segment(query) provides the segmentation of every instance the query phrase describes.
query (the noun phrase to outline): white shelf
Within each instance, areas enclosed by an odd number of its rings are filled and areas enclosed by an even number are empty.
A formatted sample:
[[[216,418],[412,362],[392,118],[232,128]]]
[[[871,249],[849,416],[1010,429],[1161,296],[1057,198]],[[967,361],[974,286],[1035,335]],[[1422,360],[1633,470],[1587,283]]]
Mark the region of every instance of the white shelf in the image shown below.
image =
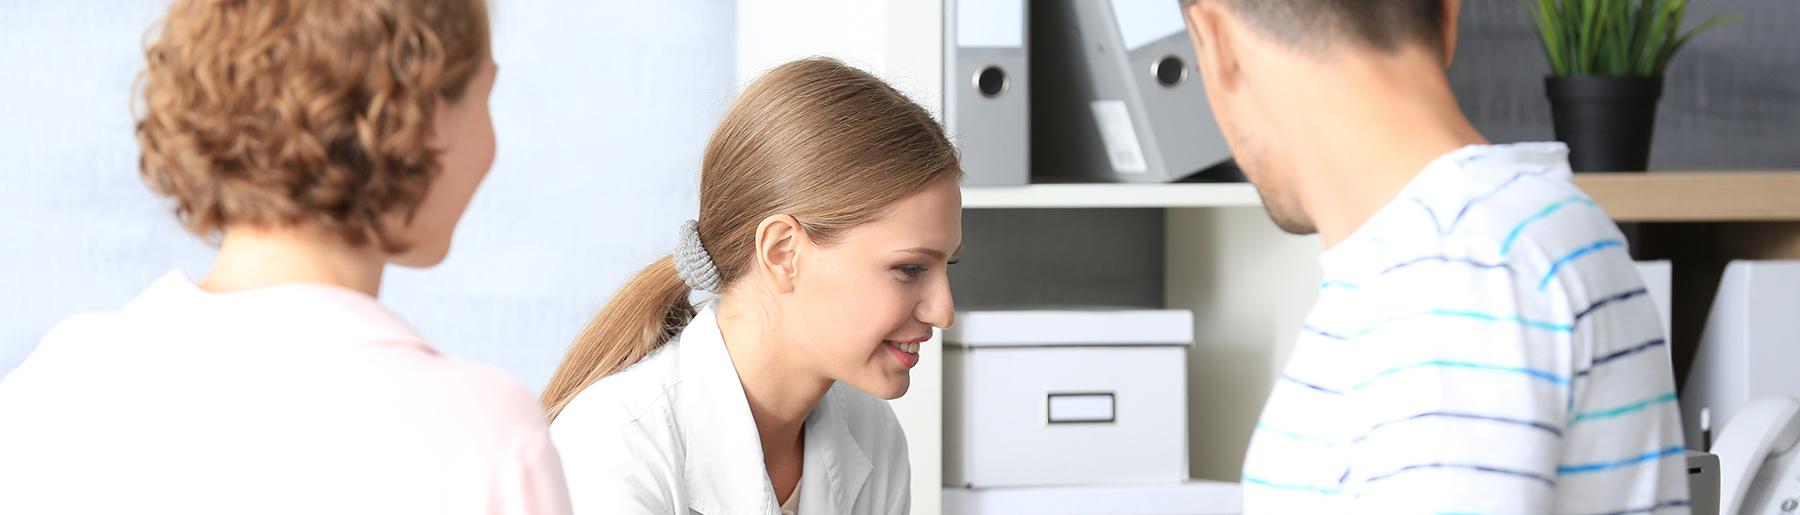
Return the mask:
[[[964,209],[1075,208],[1175,208],[1254,207],[1261,206],[1261,201],[1253,186],[1247,183],[1180,183],[1176,184],[1040,184],[994,187],[966,186],[962,190]]]

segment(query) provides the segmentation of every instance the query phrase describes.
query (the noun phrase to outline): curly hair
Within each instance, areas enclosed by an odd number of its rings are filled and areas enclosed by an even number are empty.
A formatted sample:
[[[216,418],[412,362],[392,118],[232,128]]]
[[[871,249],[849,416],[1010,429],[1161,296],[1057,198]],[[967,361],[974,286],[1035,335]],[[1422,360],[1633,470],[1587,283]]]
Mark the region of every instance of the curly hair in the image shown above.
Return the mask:
[[[175,0],[146,52],[147,64],[139,78],[141,112],[136,125],[141,177],[154,192],[174,199],[176,216],[194,233],[211,238],[229,225],[276,226],[316,225],[359,247],[371,243],[392,254],[409,246],[398,235],[412,219],[439,169],[438,150],[429,146],[437,101],[459,99],[489,53],[489,26],[483,0]]]

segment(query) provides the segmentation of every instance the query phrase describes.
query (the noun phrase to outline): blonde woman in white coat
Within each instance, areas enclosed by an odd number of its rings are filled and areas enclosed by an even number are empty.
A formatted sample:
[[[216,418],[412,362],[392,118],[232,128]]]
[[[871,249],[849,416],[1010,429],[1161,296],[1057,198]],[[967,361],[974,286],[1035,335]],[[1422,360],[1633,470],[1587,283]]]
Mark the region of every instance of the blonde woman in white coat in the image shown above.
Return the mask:
[[[900,514],[909,511],[910,475],[905,437],[886,401],[905,394],[922,342],[954,319],[946,269],[960,245],[960,164],[942,130],[923,109],[871,75],[831,60],[811,59],[780,66],[750,85],[717,127],[703,158],[699,219],[684,225],[677,250],[632,278],[579,336],[544,394],[553,440],[562,453],[575,513],[830,514]],[[689,304],[694,289],[716,294],[704,303]]]

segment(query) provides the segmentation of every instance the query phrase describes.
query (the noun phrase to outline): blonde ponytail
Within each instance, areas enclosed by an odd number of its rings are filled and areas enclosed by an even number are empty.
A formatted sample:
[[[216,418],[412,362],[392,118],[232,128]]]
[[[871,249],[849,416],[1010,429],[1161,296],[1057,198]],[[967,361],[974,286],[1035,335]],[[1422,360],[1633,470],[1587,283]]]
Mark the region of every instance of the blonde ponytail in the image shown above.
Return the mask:
[[[595,381],[631,366],[678,334],[696,314],[688,299],[690,290],[676,271],[672,258],[665,256],[641,271],[629,281],[579,334],[540,398],[550,420],[554,420],[575,395]]]

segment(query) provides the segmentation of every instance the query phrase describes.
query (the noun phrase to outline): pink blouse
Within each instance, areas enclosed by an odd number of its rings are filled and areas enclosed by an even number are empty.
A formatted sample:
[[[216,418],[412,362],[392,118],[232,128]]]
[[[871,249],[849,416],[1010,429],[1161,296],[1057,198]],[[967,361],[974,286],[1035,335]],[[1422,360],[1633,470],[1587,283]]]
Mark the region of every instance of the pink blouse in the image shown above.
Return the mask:
[[[287,285],[226,294],[205,293],[180,271],[166,275],[121,310],[76,316],[56,326],[24,363],[0,383],[0,513],[167,513],[566,514],[568,503],[559,457],[549,441],[542,411],[526,389],[499,370],[437,353],[408,325],[368,296],[349,289],[317,285]]]

